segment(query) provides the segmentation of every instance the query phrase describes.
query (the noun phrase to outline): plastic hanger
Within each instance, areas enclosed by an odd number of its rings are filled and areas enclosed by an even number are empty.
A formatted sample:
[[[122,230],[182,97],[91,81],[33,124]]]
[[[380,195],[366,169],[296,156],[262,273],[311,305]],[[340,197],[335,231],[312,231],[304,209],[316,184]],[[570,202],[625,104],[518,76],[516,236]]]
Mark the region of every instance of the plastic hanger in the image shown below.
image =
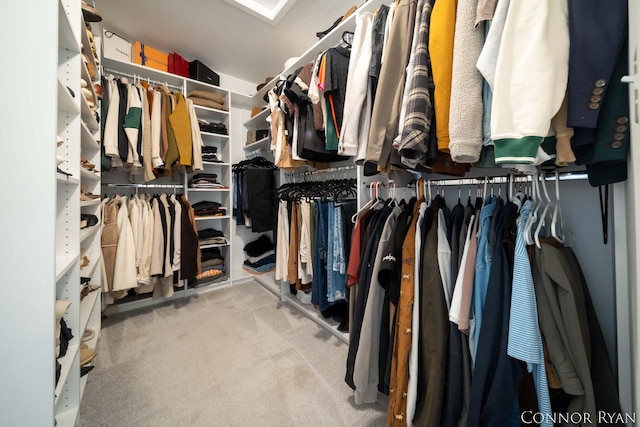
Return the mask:
[[[537,172],[532,176],[531,183],[531,197],[533,202],[533,206],[529,217],[525,225],[524,234],[524,240],[527,245],[531,245],[535,243],[533,239],[532,229],[538,218],[538,213],[540,206],[540,199],[538,191],[538,174]]]
[[[547,215],[556,207],[549,196],[544,176],[542,174],[542,178],[541,184],[546,202],[544,209],[540,217],[538,224],[534,233],[534,239],[536,246],[541,249],[540,236],[542,229],[546,224]]]

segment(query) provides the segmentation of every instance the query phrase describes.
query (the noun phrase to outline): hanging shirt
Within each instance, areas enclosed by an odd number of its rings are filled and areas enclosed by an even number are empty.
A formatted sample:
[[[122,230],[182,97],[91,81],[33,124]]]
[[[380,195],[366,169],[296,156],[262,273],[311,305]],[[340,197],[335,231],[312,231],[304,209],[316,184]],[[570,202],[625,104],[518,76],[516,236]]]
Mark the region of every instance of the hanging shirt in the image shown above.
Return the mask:
[[[541,427],[552,427],[553,423],[546,421],[551,419],[552,413],[545,364],[543,346],[538,320],[538,312],[532,272],[524,238],[525,225],[531,212],[532,202],[529,200],[524,203],[517,221],[517,234],[513,270],[513,278],[507,351],[508,355],[516,359],[526,362],[528,371],[532,372],[538,400],[539,412],[544,415]]]

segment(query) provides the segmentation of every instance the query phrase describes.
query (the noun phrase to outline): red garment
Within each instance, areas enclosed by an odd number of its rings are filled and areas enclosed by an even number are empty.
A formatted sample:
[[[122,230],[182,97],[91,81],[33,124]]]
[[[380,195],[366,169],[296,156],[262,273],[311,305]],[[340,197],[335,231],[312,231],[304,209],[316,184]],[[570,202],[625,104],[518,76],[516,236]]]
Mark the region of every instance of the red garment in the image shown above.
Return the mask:
[[[363,242],[364,238],[361,227],[362,220],[368,216],[372,211],[367,210],[358,217],[353,231],[352,240],[347,269],[347,286],[352,286],[358,283],[359,279],[359,273],[361,261]]]

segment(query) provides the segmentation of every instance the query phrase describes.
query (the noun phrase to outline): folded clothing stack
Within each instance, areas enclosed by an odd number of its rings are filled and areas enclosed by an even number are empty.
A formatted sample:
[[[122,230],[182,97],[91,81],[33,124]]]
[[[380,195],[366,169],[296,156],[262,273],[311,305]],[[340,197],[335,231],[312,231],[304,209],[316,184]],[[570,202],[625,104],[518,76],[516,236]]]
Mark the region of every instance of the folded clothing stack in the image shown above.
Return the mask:
[[[221,163],[222,161],[218,156],[217,151],[217,147],[213,146],[203,146],[202,149],[202,159],[204,162],[208,162]]]
[[[218,123],[210,122],[202,119],[198,120],[200,131],[205,132],[225,135],[229,135],[228,134],[227,126],[222,123]]]
[[[205,188],[222,189],[226,189],[227,187],[217,182],[217,174],[209,173],[198,173],[193,175],[193,176],[188,182],[189,188]]]
[[[222,216],[226,215],[226,208],[219,203],[214,201],[202,201],[193,204],[192,207],[194,211],[194,216]]]
[[[205,248],[201,250],[202,255],[201,260],[202,272],[196,276],[195,284],[201,284],[207,282],[207,283],[227,276],[226,275],[224,267],[224,261],[225,259],[219,248],[215,248]]]
[[[222,95],[215,93],[203,90],[194,90],[188,94],[188,98],[196,105],[221,110],[228,111],[228,107],[224,105],[225,103],[225,99]]]
[[[275,269],[275,245],[267,236],[263,235],[256,240],[245,245],[244,250],[247,257],[243,264],[243,269],[253,274],[262,274]]]
[[[208,229],[198,230],[198,237],[200,246],[213,245],[223,245],[228,243],[222,231],[211,228],[206,228]]]

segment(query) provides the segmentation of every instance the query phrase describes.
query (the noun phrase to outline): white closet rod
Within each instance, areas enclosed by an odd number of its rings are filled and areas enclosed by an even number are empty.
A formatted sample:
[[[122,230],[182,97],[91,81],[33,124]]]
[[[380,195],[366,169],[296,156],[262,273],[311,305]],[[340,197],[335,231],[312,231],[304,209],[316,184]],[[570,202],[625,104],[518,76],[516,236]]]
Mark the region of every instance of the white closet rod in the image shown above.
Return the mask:
[[[290,172],[284,173],[288,177],[292,177],[307,176],[328,173],[340,172],[353,170],[357,169],[355,165],[349,165],[345,166],[334,167],[310,171]]]
[[[513,175],[512,178],[509,176],[486,177],[468,178],[455,179],[433,180],[425,179],[425,181],[430,181],[439,186],[477,185],[486,182],[494,184],[498,184],[509,183],[510,178],[513,182],[530,182],[532,179],[531,175]],[[586,173],[577,173],[567,172],[569,173],[559,174],[559,181],[585,180],[589,178]],[[556,181],[555,175],[549,175],[544,177],[546,181]],[[374,181],[370,183],[364,183],[365,188],[369,188]],[[384,186],[384,182],[380,184]]]
[[[156,84],[165,85],[170,88],[182,92],[184,87],[170,84],[160,81],[143,77],[142,75],[132,74],[104,67],[103,66],[103,74],[113,74],[117,75],[121,77],[126,77],[134,79],[134,81],[137,79],[142,81],[146,81],[150,84]]]
[[[126,183],[103,183],[103,186],[110,187],[119,187],[140,188],[184,188],[184,184],[148,184]]]

